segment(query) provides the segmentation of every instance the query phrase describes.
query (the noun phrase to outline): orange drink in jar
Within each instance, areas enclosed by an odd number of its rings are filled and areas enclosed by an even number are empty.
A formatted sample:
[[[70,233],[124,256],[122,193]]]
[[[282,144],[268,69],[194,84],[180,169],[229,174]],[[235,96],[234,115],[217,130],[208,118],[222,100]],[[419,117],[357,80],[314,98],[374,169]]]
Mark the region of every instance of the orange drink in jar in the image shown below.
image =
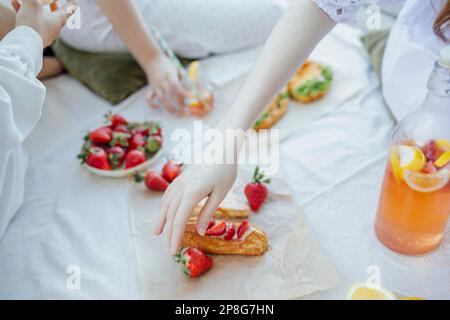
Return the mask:
[[[381,242],[391,249],[399,253],[409,255],[421,255],[426,254],[436,249],[442,241],[450,210],[450,141],[443,139],[429,140],[423,147],[412,141],[398,143],[392,147],[390,157],[386,170],[380,198],[375,227],[376,233]]]

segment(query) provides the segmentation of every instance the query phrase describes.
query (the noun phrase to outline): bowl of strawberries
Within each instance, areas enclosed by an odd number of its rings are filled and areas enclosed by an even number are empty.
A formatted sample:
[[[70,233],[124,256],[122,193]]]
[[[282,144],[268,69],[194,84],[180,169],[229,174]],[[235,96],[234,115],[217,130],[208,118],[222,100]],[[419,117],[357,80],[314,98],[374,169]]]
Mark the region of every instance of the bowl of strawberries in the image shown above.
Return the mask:
[[[132,175],[136,172],[148,168],[154,164],[162,153],[163,144],[162,131],[160,124],[157,122],[148,121],[144,122],[130,122],[121,115],[109,113],[105,115],[107,123],[103,126],[89,132],[85,135],[83,144],[78,158],[83,166],[96,175],[112,178],[123,178]]]

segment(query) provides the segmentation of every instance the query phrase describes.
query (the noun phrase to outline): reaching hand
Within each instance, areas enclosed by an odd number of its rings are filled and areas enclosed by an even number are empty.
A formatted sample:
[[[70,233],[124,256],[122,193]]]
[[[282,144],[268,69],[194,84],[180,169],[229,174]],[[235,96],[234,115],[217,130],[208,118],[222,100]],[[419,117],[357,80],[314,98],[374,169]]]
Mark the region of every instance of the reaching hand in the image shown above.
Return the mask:
[[[160,235],[166,226],[167,241],[172,255],[176,254],[180,245],[186,224],[195,206],[203,199],[209,197],[199,216],[197,226],[197,230],[199,234],[204,235],[207,227],[216,209],[223,200],[235,181],[237,174],[237,164],[213,164],[211,165],[193,165],[189,167],[178,177],[173,182],[167,190],[162,200],[161,209],[161,217],[155,229],[155,234]]]
[[[166,55],[160,53],[151,62],[147,68],[146,72],[151,88],[147,98],[149,105],[154,108],[158,107],[158,102],[162,104],[167,110],[173,113],[180,114],[184,113],[185,106],[184,101],[188,94],[181,82],[176,68]]]
[[[22,0],[22,5],[16,0],[12,0],[12,6],[17,10],[16,27],[23,26],[28,26],[34,29],[41,37],[43,41],[44,47],[51,45],[54,40],[58,37],[61,30],[67,21],[67,20],[73,13],[73,9],[76,4],[74,0],[69,0],[60,8],[52,13],[48,12],[44,12],[41,1],[37,0]]]

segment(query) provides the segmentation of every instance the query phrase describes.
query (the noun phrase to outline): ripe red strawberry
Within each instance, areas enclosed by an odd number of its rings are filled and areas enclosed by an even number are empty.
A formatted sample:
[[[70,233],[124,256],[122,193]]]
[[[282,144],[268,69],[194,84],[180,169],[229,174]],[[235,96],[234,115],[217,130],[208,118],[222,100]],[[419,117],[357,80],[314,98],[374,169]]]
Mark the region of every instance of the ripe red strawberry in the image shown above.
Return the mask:
[[[140,174],[136,174],[135,177],[135,181],[139,183],[143,181],[144,181],[147,188],[151,190],[158,191],[165,191],[167,188],[169,184],[159,173],[153,171],[149,171],[144,177]]]
[[[105,115],[106,120],[110,122],[112,127],[115,127],[119,125],[127,125],[128,123],[128,122],[124,117],[119,114],[112,114],[112,112],[109,112],[109,113]]]
[[[125,158],[126,153],[124,149],[123,148],[119,146],[116,146],[108,150],[108,158],[111,165],[113,169],[115,169],[121,167]]]
[[[152,190],[161,191],[165,191],[167,188],[169,184],[161,175],[155,172],[151,171],[150,171],[146,174],[145,179],[145,183],[147,187],[148,188]]]
[[[103,148],[97,147],[93,147],[88,150],[88,153],[86,161],[87,164],[92,167],[103,170],[111,170],[111,166],[108,160],[108,156],[106,152]]]
[[[236,231],[235,225],[232,223],[231,223],[228,228],[228,230],[227,230],[225,235],[224,240],[228,240],[226,241],[233,239],[234,235],[235,235]]]
[[[142,147],[144,147],[146,143],[146,139],[144,135],[139,133],[137,133],[133,135],[131,139],[129,150],[133,150]]]
[[[225,221],[220,221],[220,222],[216,224],[208,230],[207,230],[205,235],[210,236],[219,236],[223,235],[226,231],[227,226]]]
[[[239,226],[237,231],[237,235],[238,239],[241,239],[249,227],[249,222],[246,220],[244,220]]]
[[[144,152],[138,149],[134,150],[133,150],[127,153],[125,159],[125,169],[127,169],[138,166],[139,165],[146,161],[146,156]]]
[[[112,132],[111,128],[106,126],[107,127],[102,127],[95,130],[89,133],[89,139],[92,143],[97,144],[102,144],[110,142],[112,139]]]
[[[214,226],[215,225],[215,221],[213,220],[209,222],[207,229],[208,230]]]
[[[146,151],[149,153],[153,154],[158,152],[161,148],[162,144],[162,138],[159,136],[150,136],[147,141],[146,147]]]
[[[131,134],[131,132],[127,125],[117,125],[119,126],[115,126],[114,129],[115,132],[119,132],[124,133]]]
[[[428,161],[425,166],[423,170],[424,173],[428,174],[432,174],[437,172],[438,171],[433,161]]]
[[[181,174],[181,166],[177,163],[171,160],[170,160],[163,166],[162,173],[163,177],[170,183]]]
[[[434,162],[442,155],[443,151],[439,149],[439,148],[435,141],[433,140],[431,140],[427,142],[423,148],[423,151],[428,161],[430,161]]]
[[[252,182],[246,185],[244,191],[250,206],[253,211],[257,211],[262,205],[266,199],[268,195],[268,188],[264,185],[270,183],[270,179],[261,180],[264,178],[264,173],[259,171],[259,167],[257,166],[254,173],[253,177]]]
[[[196,248],[184,247],[186,248],[182,248],[174,258],[174,261],[182,264],[182,269],[185,274],[190,276],[190,277],[194,278],[198,277],[210,269],[213,265],[213,260],[208,256],[203,253],[203,252]]]

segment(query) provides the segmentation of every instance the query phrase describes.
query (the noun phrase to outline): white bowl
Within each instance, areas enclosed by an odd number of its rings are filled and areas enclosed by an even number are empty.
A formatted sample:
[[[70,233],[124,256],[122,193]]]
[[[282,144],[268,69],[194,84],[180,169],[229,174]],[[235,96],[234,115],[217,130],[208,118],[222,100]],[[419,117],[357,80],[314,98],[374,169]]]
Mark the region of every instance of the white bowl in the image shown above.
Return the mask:
[[[154,156],[143,163],[135,167],[127,169],[111,170],[103,170],[95,168],[90,166],[85,163],[84,166],[87,170],[96,175],[109,178],[125,178],[136,173],[136,172],[141,171],[150,167],[154,165],[159,159],[163,153],[163,148],[161,148]]]

